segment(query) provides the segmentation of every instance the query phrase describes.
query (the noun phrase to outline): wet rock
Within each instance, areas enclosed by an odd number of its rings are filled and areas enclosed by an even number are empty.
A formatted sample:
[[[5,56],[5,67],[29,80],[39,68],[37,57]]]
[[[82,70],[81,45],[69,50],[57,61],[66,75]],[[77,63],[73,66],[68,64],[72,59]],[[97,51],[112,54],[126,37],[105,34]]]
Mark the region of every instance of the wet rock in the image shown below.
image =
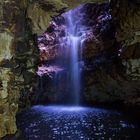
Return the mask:
[[[83,88],[83,102],[86,101],[86,103],[93,103],[91,104],[101,103],[118,102],[123,103],[128,105],[139,105],[139,91],[140,93],[139,85],[140,87],[139,80],[134,79],[136,80],[136,82],[128,81],[127,81],[121,77],[116,72],[112,75],[108,74],[103,70],[102,71],[98,70],[97,70],[93,72],[88,72],[88,74],[84,73],[87,74],[83,76],[84,80]],[[132,103],[131,104],[130,99],[132,99]],[[112,69],[111,67],[110,69]],[[129,103],[130,101],[130,104]]]
[[[129,79],[134,80],[139,80],[140,78],[140,59],[129,59],[125,61],[124,59],[123,63],[126,68],[127,68],[126,70],[127,76],[128,74]]]
[[[39,34],[43,33],[46,29],[46,28],[49,24],[49,23],[53,16],[54,17],[59,15],[65,11],[65,9],[72,8],[78,5],[78,4],[90,2],[95,3],[93,2],[103,3],[107,1],[105,0],[94,0],[96,1],[90,0],[86,1],[84,0],[74,1],[76,2],[68,1],[63,1],[57,0],[53,1],[49,0],[42,0],[44,1],[38,0],[40,1],[31,2],[29,5],[27,12],[28,12],[28,16],[31,20],[33,25],[33,32]],[[34,14],[35,13],[37,14]]]
[[[112,0],[112,16],[114,20],[115,21],[117,26],[116,27],[116,37],[117,41],[122,43],[122,46],[126,47],[134,44],[140,42],[139,34],[140,26],[140,22],[139,18],[140,12],[140,8],[139,4],[134,1],[133,2],[128,0],[126,1],[118,1],[114,0],[113,2]]]
[[[4,113],[4,109],[1,105],[0,107],[0,114],[3,114]]]
[[[0,138],[8,134],[12,134],[16,132],[15,117],[18,106],[21,102],[24,108],[31,104],[30,103],[29,97],[33,90],[37,85],[37,76],[35,72],[39,61],[39,55],[37,47],[37,39],[35,34],[40,34],[45,31],[50,21],[53,17],[62,13],[67,9],[72,8],[79,4],[87,2],[104,2],[107,0],[85,0],[79,0],[74,2],[70,0],[41,0],[37,1],[17,0],[2,0],[0,3],[0,40],[1,44],[0,49],[0,121]],[[86,50],[88,50],[85,58],[87,61],[86,69],[97,68],[97,74],[93,73],[92,77],[87,77],[88,84],[84,91],[87,98],[93,101],[123,100],[125,102],[132,100],[132,104],[139,103],[139,66],[139,45],[140,35],[139,31],[140,27],[139,18],[139,14],[140,8],[138,0],[133,2],[128,0],[124,1],[111,0],[111,15],[116,25],[116,38],[120,45],[120,55],[118,49],[114,44],[114,36],[108,32],[114,27],[109,28],[111,24],[110,17],[107,13],[101,12],[98,18],[98,13],[103,7],[96,6],[91,9],[87,6],[86,7],[89,17],[83,16],[83,19],[87,19],[83,24],[90,26],[94,25],[94,27],[90,28],[83,30],[89,32],[93,28],[93,32],[97,39],[101,44],[96,43],[92,38],[90,43],[85,45]],[[115,62],[116,54],[119,55],[123,62],[126,72],[124,72],[122,65]],[[51,58],[55,58],[57,55],[57,45],[49,49],[52,50]],[[65,85],[57,87],[60,88],[60,93],[62,93]],[[49,57],[45,54],[42,59],[47,60]],[[19,93],[22,93],[26,96],[21,96],[19,104]],[[52,33],[55,28],[50,28],[48,33]],[[53,89],[54,94],[53,98],[57,99],[55,92],[56,90]],[[104,72],[101,77],[100,69],[104,69]],[[77,25],[83,21],[80,17]],[[61,32],[60,36],[64,36],[64,32]],[[98,59],[94,58],[98,52]],[[106,52],[100,52],[105,51],[109,52],[106,57]],[[116,63],[114,69],[112,63]],[[81,30],[78,35],[82,35]],[[65,83],[63,79],[61,83]],[[111,51],[113,47],[115,50]],[[27,77],[30,76],[31,80]],[[86,21],[92,19],[88,22]]]
[[[15,122],[15,115],[17,111],[18,107],[17,100],[18,102],[18,99],[14,98],[18,95],[16,90],[13,87],[12,78],[13,80],[12,71],[11,73],[10,69],[6,68],[1,68],[1,73],[0,80],[2,81],[2,85],[0,89],[0,111],[1,109],[0,114],[0,136],[2,137],[6,135],[7,134],[14,134],[17,130]]]
[[[120,54],[121,58],[126,60],[129,59],[139,59],[140,57],[140,43],[138,43],[128,46],[126,46],[121,49],[121,53]]]
[[[11,59],[13,55],[12,54],[12,46],[13,36],[12,36],[6,32],[2,33],[0,33],[0,40],[1,44],[0,53],[0,63],[3,59],[10,60]]]
[[[123,60],[123,64],[126,68],[126,73],[128,77],[128,79],[135,80],[135,81],[139,80],[139,56],[140,58],[139,49],[139,41],[140,43],[139,32],[140,26],[139,19],[140,11],[139,4],[135,2],[125,1],[112,1],[112,15],[114,20],[118,26],[116,26],[116,37],[117,41],[121,43],[122,45],[121,44],[120,54],[119,54]],[[113,3],[113,2],[117,2],[117,3]],[[117,8],[116,5],[117,4]],[[129,5],[129,9],[128,7]],[[123,6],[120,6],[121,5]]]
[[[30,104],[28,98],[30,94],[33,90],[37,84],[37,78],[36,71],[39,60],[39,55],[37,47],[37,40],[36,36],[42,32],[44,32],[50,21],[54,16],[61,14],[64,10],[70,6],[74,6],[73,2],[67,1],[61,1],[57,0],[53,1],[49,0],[30,1],[24,0],[18,1],[20,0],[9,0],[3,1],[0,2],[0,40],[1,44],[0,49],[0,68],[1,66],[0,73],[1,71],[0,78],[0,113],[1,111],[0,118],[0,138],[8,134],[15,134],[16,130],[15,116],[18,108],[18,104],[23,103],[23,107],[27,107]],[[76,5],[77,4],[81,3],[86,1],[76,1]],[[25,96],[24,100],[22,100],[22,92]],[[20,101],[18,100],[20,95]],[[4,113],[3,111],[2,107],[4,109]]]

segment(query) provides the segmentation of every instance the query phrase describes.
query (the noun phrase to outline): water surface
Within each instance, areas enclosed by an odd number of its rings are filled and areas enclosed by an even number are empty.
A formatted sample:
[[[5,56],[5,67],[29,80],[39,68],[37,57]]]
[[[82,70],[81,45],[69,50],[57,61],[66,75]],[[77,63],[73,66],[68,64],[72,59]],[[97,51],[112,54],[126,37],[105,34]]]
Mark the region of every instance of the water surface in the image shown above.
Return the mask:
[[[83,107],[65,106],[34,106],[34,107],[17,115],[17,122],[18,128],[22,130],[22,138],[19,139],[22,140],[139,140],[139,132],[137,127],[133,124],[124,119],[123,115],[116,111],[109,110],[96,108]]]

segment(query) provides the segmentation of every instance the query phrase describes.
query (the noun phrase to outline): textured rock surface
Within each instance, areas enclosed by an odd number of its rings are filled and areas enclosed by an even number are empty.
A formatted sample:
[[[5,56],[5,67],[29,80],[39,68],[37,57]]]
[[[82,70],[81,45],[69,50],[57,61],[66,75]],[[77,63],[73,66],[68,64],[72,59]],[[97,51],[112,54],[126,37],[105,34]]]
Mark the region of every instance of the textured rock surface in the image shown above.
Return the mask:
[[[12,134],[16,132],[15,117],[19,104],[20,108],[26,107],[30,105],[29,99],[30,97],[30,93],[33,93],[37,83],[36,68],[37,70],[38,58],[37,42],[36,34],[40,34],[42,32],[46,29],[51,18],[63,12],[66,7],[67,9],[70,5],[73,6],[88,1],[83,1],[81,0],[73,2],[66,1],[56,0],[38,0],[40,1],[32,0],[31,1],[25,0],[0,0],[0,42],[1,40],[0,49],[0,70],[1,74],[0,79],[0,138],[8,134]],[[103,2],[102,0],[99,2]]]
[[[135,81],[137,76],[137,80],[139,80],[138,75],[140,75],[139,70],[138,70],[140,66],[137,65],[139,65],[140,51],[140,3],[137,1],[119,1],[113,0],[112,3],[112,15],[113,19],[116,24],[116,37],[117,41],[121,44],[120,55],[124,62],[123,64],[126,66],[128,75],[130,76],[131,74],[132,79],[135,79]],[[135,67],[137,67],[137,70],[131,70]]]
[[[120,50],[116,50],[116,59],[113,60],[114,54],[113,55],[114,50],[112,50],[112,52],[109,48],[105,53],[106,55],[103,54],[99,56],[95,59],[95,63],[94,67],[96,67],[94,71],[95,72],[91,71],[89,75],[85,76],[86,85],[84,91],[84,95],[86,95],[89,101],[94,102],[104,102],[108,101],[110,102],[119,101],[124,103],[128,105],[140,105],[140,70],[140,60],[139,62],[140,55],[139,51],[140,47],[140,40],[139,36],[140,26],[140,3],[132,1],[120,1],[112,0],[111,3],[111,13],[114,25],[115,25],[116,31],[115,36],[117,43],[118,41],[118,46],[116,43],[116,47]],[[96,63],[96,59],[97,61],[101,60],[101,63]],[[111,56],[109,53],[111,52]]]
[[[108,1],[106,0],[77,0],[73,1],[69,0],[40,0],[36,1],[32,1],[29,5],[27,10],[28,16],[31,19],[33,27],[33,32],[36,33],[40,34],[44,32],[49,24],[49,23],[53,16],[54,17],[59,15],[68,9],[72,8],[80,4],[85,3],[86,3],[90,2],[95,3],[93,2],[98,3],[96,2],[101,3]]]
[[[76,25],[76,29],[78,32],[77,34],[83,43],[82,50],[83,50],[81,55],[85,64],[85,70],[88,76],[89,70],[96,74],[93,70],[107,64],[108,62],[111,65],[118,56],[117,54],[118,48],[115,44],[116,42],[115,43],[114,31],[112,23],[111,16],[109,13],[109,5],[107,4],[98,5],[96,4],[85,4],[87,5],[79,6],[76,10],[75,8],[76,15],[74,15],[74,21]],[[67,52],[67,38],[64,34],[68,34],[66,28],[64,15],[55,18],[50,25],[47,30],[43,35],[38,38],[38,42],[40,51],[40,57],[43,62],[46,61],[48,62],[48,65],[55,65],[55,60],[64,55],[59,47],[63,47],[63,51],[65,49]],[[49,101],[54,102],[56,101],[61,102],[61,100],[66,100],[66,96],[68,96],[70,91],[70,85],[66,82],[68,78],[67,75],[68,71],[57,73],[53,75],[55,80],[53,82],[53,78],[50,82],[46,82],[45,77],[42,78],[42,81],[43,85],[41,89],[41,93],[42,92],[40,96],[41,100],[51,100]],[[85,100],[94,99],[91,97],[87,98],[87,94],[91,91],[89,89],[85,91],[83,99],[84,98]],[[67,63],[69,59],[69,55],[68,53],[66,58],[61,61],[66,61],[63,63]],[[90,88],[94,86],[94,82],[90,86]],[[86,82],[90,81],[89,77],[88,77]],[[89,85],[85,85],[82,87],[89,87]],[[92,91],[91,96],[93,93],[93,97],[95,93]],[[56,76],[60,78],[56,79],[55,78]],[[49,83],[46,86],[45,83]],[[101,93],[99,96],[103,97],[102,96]],[[97,73],[100,72],[101,71],[97,71]],[[87,77],[86,74],[84,77]],[[105,79],[100,78],[102,79],[101,81]],[[91,77],[92,79],[95,77]],[[98,83],[99,85],[102,83]],[[47,97],[44,96],[49,96]]]
[[[11,68],[10,67],[11,64],[9,63],[10,61],[12,62],[13,55],[14,55],[12,46],[14,41],[14,35],[5,27],[9,25],[4,20],[5,13],[4,9],[5,3],[4,1],[1,1],[0,4],[1,9],[0,14],[0,43],[1,41],[0,48],[0,137],[2,137],[6,135],[7,134],[14,134],[16,131],[17,130],[15,122],[15,115],[17,111],[18,107],[18,101],[19,95],[17,91],[17,89],[14,84],[15,80],[14,73],[13,73]]]
[[[37,85],[37,79],[36,72],[38,61],[38,57],[37,42],[36,33],[39,34],[45,31],[51,18],[62,13],[66,9],[72,8],[79,4],[89,2],[103,2],[107,0],[74,0],[76,1],[68,0],[22,0],[0,0],[0,70],[0,137],[4,136],[7,134],[12,134],[16,132],[15,117],[18,108],[18,104],[21,107],[25,107],[29,106],[30,93],[34,93],[34,89]],[[98,63],[94,63],[93,67],[97,67],[96,71],[89,76],[85,76],[85,82],[87,79],[87,88],[84,89],[86,98],[93,101],[99,101],[116,100],[120,99],[127,104],[139,104],[140,100],[139,95],[139,75],[140,71],[139,66],[139,56],[140,28],[140,19],[139,21],[140,13],[140,8],[138,0],[134,2],[127,0],[124,1],[120,0],[112,0],[111,11],[113,19],[116,24],[116,38],[120,45],[120,50],[118,53],[122,62],[118,61],[112,61],[106,65],[105,63],[106,57],[98,57],[102,60],[102,64]],[[98,45],[95,38],[91,42],[87,43],[86,52],[90,52],[90,47],[94,44]],[[85,58],[90,67],[91,59],[95,53],[91,53],[88,58],[85,53]],[[103,46],[111,47],[104,42],[104,46],[99,45],[100,50],[104,50]],[[97,52],[101,52],[97,48],[96,49]],[[102,65],[105,65],[102,70],[101,71]],[[108,58],[108,61],[111,57],[111,54]],[[20,103],[18,98],[21,98]],[[110,41],[109,44],[113,44]],[[95,60],[91,62],[96,62]],[[92,48],[92,50],[96,48]],[[112,52],[111,50],[108,52]],[[110,68],[108,71],[108,67]],[[123,68],[122,63],[124,66]]]
[[[7,134],[13,134],[16,132],[15,115],[17,111],[18,107],[18,101],[19,95],[15,86],[14,83],[15,82],[14,75],[11,69],[7,65],[7,69],[6,67],[2,67],[1,65],[2,65],[7,62],[5,61],[9,61],[11,60],[13,56],[12,49],[13,36],[8,34],[7,32],[2,32],[4,33],[0,33],[0,40],[1,44],[0,48],[0,137],[4,136]]]
[[[14,134],[17,130],[15,122],[16,121],[15,116],[16,113],[18,109],[18,102],[19,96],[18,87],[15,86],[15,77],[13,72],[12,71],[13,64],[12,61],[14,54],[14,47],[13,49],[14,39],[13,28],[11,22],[10,17],[5,20],[6,12],[6,4],[8,7],[8,1],[0,1],[0,5],[1,9],[0,14],[0,43],[1,41],[0,48],[0,137],[2,137],[6,135],[7,134]],[[6,21],[9,20],[8,22]]]
[[[91,77],[90,74],[85,78],[86,82],[86,87],[88,87],[85,91],[86,94],[90,101],[92,98],[94,102],[99,101],[99,102],[114,101],[119,101],[124,103],[128,105],[140,105],[140,71],[140,60],[139,62],[140,54],[139,52],[140,48],[140,33],[139,35],[140,27],[140,3],[137,1],[124,1],[112,0],[111,3],[111,13],[113,21],[115,25],[116,31],[115,36],[117,41],[119,45],[119,49],[117,53],[118,55],[118,59],[114,61],[110,58],[110,61],[105,61],[108,63],[106,64],[104,63],[98,66],[95,72],[91,72]],[[106,52],[109,53],[109,50]],[[106,58],[108,57],[103,57]]]
[[[126,68],[126,71],[128,78],[132,80],[136,80],[136,81],[140,79],[140,58],[138,59],[131,59],[125,60],[124,59],[123,64]]]
[[[7,134],[14,134],[16,131],[17,130],[15,122],[16,121],[15,116],[16,113],[18,109],[18,97],[19,99],[18,93],[15,87],[14,86],[14,81],[11,70],[6,68],[1,68],[0,72],[1,74],[0,79],[1,83],[0,92],[0,136],[3,136]]]
[[[6,0],[8,1],[0,1],[0,5],[1,9],[0,14],[0,43],[1,41],[0,48],[0,137],[2,137],[8,134],[13,134],[17,131],[16,124],[16,119],[15,117],[18,110],[18,106],[21,106],[19,102],[20,95],[23,90],[27,89],[32,91],[31,86],[33,89],[33,85],[35,81],[36,82],[35,78],[34,78],[34,82],[30,82],[36,74],[35,70],[37,66],[36,65],[35,63],[37,63],[38,55],[36,57],[37,51],[32,47],[35,47],[34,37],[31,32],[26,19],[25,12],[20,6],[20,2],[14,0],[10,1]],[[37,57],[36,61],[34,59]]]
[[[121,19],[115,20],[110,14],[110,10],[108,5],[92,5],[86,4],[79,13],[77,12],[76,22],[77,26],[77,30],[79,30],[79,34],[83,39],[83,52],[82,56],[85,63],[82,74],[83,87],[82,92],[83,98],[83,102],[96,104],[94,103],[118,102],[130,105],[140,105],[139,99],[140,97],[140,81],[139,83],[140,78],[139,73],[140,65],[139,56],[140,58],[139,49],[139,41],[135,42],[136,43],[125,44],[127,39],[130,39],[125,37],[124,40],[119,40],[118,35],[119,37],[120,33],[117,25],[116,27],[117,33],[115,30],[115,24],[119,24],[120,20],[124,20],[123,18],[119,17]],[[65,31],[65,22],[63,16],[55,18],[54,21],[56,22],[52,22],[47,30],[43,35],[38,38],[39,45],[41,57],[40,57],[42,61],[48,61],[47,65],[53,64],[53,61],[59,57],[60,53],[58,47],[64,43],[63,37],[65,36],[64,29]],[[65,100],[69,90],[69,85],[65,85],[66,81],[67,74],[60,72],[61,73],[56,75],[60,78],[55,80],[55,84],[51,81],[47,83],[44,76],[40,82],[43,83],[43,87],[48,87],[46,88],[42,88],[40,96],[41,100],[49,100],[52,102],[58,101]],[[83,27],[87,27],[81,31],[80,30],[81,22]],[[122,25],[122,29],[127,30]],[[64,49],[66,45],[65,43],[63,49]],[[127,7],[127,1],[126,4]],[[135,13],[136,13],[131,9]]]
[[[5,60],[3,59],[10,60],[12,57],[12,46],[11,45],[13,40],[13,36],[10,35],[6,32],[2,33],[0,35],[1,48],[0,53],[0,61]]]
[[[76,29],[78,33],[77,36],[79,36],[81,39],[84,45],[83,46],[83,54],[82,54],[85,59],[91,59],[95,56],[99,55],[103,50],[106,50],[110,48],[114,43],[115,42],[114,31],[111,26],[112,26],[111,16],[108,11],[109,4],[103,5],[96,5],[88,4],[83,7],[84,6],[80,6],[74,10],[78,14],[73,16],[75,21],[74,21],[76,25]],[[60,15],[62,16],[55,17],[53,21],[51,22],[50,22],[49,26],[46,31],[40,37],[39,35],[38,41],[40,52],[40,57],[41,61],[46,61],[56,59],[61,55],[63,55],[61,50],[60,52],[59,50],[60,46],[63,46],[63,50],[67,48],[67,37],[64,35],[67,34],[66,29],[64,14]],[[109,36],[105,38],[108,34],[109,30],[111,30]]]

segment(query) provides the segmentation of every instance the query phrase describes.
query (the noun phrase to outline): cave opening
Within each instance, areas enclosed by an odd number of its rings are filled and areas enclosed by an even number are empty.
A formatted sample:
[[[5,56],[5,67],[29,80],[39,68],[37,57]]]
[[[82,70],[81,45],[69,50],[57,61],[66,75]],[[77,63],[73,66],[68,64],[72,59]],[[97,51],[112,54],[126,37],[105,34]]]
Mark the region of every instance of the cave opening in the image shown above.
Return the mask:
[[[120,75],[124,75],[123,67],[120,56],[121,51],[119,42],[118,44],[115,36],[116,30],[111,14],[110,3],[106,3],[104,4],[84,4],[72,9],[67,12],[53,18],[45,32],[41,35],[38,36],[38,45],[40,61],[38,65],[37,76],[38,74],[38,87],[33,95],[31,99],[32,104],[36,104],[30,109],[22,112],[17,115],[17,125],[23,133],[21,137],[25,140],[27,139],[56,140],[62,139],[67,140],[73,140],[80,139],[78,140],[107,139],[124,139],[137,137],[138,128],[132,123],[126,120],[122,113],[116,110],[104,109],[101,107],[95,107],[99,103],[105,106],[104,102],[112,102],[113,100],[118,101],[118,95],[116,95],[116,83],[114,79],[120,80]]]
[[[88,101],[87,92],[85,95],[86,81],[86,73],[90,73],[90,71],[99,71],[100,67],[104,67],[105,63],[112,63],[118,59],[118,46],[115,39],[115,30],[110,12],[109,3],[100,5],[96,4],[87,4],[81,5],[69,11],[58,16],[53,18],[45,32],[42,35],[38,36],[38,46],[40,53],[40,62],[37,73],[39,77],[39,86],[36,101],[42,103],[61,104],[78,105],[84,103],[84,97]]]
[[[5,140],[82,140],[114,140],[118,139],[123,140],[127,139],[134,140],[139,140],[140,134],[140,57],[140,4],[139,0],[132,1],[128,0],[60,0],[2,0],[0,3],[0,43],[1,41],[0,55],[0,139]]]

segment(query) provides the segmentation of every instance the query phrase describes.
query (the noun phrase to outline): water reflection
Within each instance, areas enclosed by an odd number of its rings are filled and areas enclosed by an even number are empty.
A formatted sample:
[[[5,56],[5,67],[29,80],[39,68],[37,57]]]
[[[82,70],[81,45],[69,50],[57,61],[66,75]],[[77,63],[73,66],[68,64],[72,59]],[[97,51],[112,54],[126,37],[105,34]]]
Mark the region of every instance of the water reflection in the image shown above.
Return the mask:
[[[94,108],[78,107],[50,106],[35,106],[30,109],[30,110],[20,113],[17,117],[17,123],[18,127],[22,130],[23,134],[22,138],[19,139],[24,140],[126,140],[128,139],[133,140],[137,140],[138,138],[138,130],[133,124],[129,123],[124,119],[120,113],[114,111],[102,109]]]

